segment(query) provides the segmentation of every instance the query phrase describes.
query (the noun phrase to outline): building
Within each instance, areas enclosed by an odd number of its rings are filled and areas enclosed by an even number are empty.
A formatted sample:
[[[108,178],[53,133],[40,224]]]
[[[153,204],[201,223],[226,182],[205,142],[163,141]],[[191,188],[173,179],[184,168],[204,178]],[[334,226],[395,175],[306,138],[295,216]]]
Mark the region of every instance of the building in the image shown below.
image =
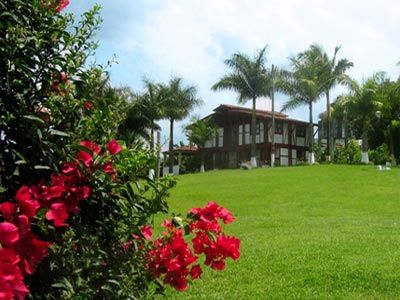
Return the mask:
[[[251,124],[252,109],[236,106],[223,104],[215,108],[210,116],[218,128],[216,136],[211,140],[206,143],[204,148],[198,149],[205,152],[205,169],[236,168],[243,162],[250,160],[251,150],[251,132],[250,128]],[[275,112],[275,165],[286,166],[295,165],[301,161],[306,161],[310,136],[309,123],[302,121],[288,118],[286,114]],[[256,110],[256,116],[257,120],[256,137],[257,163],[259,166],[266,165],[270,165],[271,153],[272,146],[271,141],[272,114],[271,111],[261,110]]]

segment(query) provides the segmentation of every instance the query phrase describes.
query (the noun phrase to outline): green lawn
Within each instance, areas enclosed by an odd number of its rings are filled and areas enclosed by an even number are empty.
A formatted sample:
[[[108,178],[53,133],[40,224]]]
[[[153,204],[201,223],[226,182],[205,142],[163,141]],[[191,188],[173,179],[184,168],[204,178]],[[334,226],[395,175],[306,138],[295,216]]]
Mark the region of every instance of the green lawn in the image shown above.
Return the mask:
[[[313,166],[309,167],[277,168],[271,169],[214,171],[201,174],[178,176],[178,186],[172,191],[170,203],[171,211],[185,213],[190,207],[203,206],[208,200],[214,200],[232,211],[236,218],[236,222],[226,227],[226,231],[242,239],[241,257],[237,262],[229,261],[225,272],[207,271],[201,280],[195,281],[186,292],[180,293],[168,288],[167,299],[391,299],[400,297],[400,169],[379,172],[372,166]]]

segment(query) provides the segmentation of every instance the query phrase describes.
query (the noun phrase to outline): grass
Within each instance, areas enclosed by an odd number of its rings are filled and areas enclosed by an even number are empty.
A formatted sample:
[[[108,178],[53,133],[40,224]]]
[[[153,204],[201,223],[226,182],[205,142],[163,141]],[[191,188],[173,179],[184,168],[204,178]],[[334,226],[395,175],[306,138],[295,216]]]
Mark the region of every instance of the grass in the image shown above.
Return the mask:
[[[167,289],[167,299],[389,299],[398,298],[400,294],[400,169],[381,172],[370,166],[314,166],[310,167],[276,168],[272,169],[214,171],[201,174],[179,176],[177,186],[171,194],[170,210],[184,214],[193,206],[203,206],[208,200],[214,200],[231,210],[236,218],[236,222],[226,227],[226,231],[242,240],[241,257],[237,262],[229,261],[225,272],[206,271],[202,280],[195,281],[186,292],[181,293]]]

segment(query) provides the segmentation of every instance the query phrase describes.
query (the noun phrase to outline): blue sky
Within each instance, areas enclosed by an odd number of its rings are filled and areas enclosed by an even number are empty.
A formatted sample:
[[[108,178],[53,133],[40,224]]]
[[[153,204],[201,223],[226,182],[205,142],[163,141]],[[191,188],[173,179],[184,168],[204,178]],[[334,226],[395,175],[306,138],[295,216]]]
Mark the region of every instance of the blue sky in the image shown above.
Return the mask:
[[[79,15],[97,3],[103,7],[101,14],[103,24],[96,37],[100,45],[94,58],[98,62],[104,64],[115,56],[116,63],[111,70],[111,82],[117,86],[128,86],[137,91],[142,89],[141,79],[145,76],[156,81],[167,82],[172,75],[183,77],[186,83],[197,86],[199,95],[205,103],[202,107],[196,110],[193,114],[205,116],[221,103],[236,104],[236,94],[228,92],[211,92],[210,88],[227,70],[222,61],[238,51],[253,55],[254,51],[268,44],[267,62],[283,67],[288,67],[288,57],[306,49],[310,44],[316,42],[322,45],[331,56],[335,45],[343,46],[338,57],[346,57],[355,64],[348,74],[360,81],[378,71],[385,71],[394,79],[400,75],[400,67],[395,65],[400,59],[399,17],[400,5],[396,0],[377,1],[365,0],[308,1],[284,0],[135,0],[72,0],[67,10]],[[290,117],[308,121],[308,108],[302,107],[288,113]],[[175,144],[185,139],[180,129],[188,120],[176,124]],[[324,101],[322,98],[314,107],[314,118],[324,110]],[[162,141],[166,141],[168,137],[168,123],[162,120]],[[257,106],[261,108],[269,108],[270,103],[269,99],[261,99]],[[277,110],[287,99],[286,95],[277,95]],[[337,88],[333,93],[333,97],[343,92],[344,88]]]

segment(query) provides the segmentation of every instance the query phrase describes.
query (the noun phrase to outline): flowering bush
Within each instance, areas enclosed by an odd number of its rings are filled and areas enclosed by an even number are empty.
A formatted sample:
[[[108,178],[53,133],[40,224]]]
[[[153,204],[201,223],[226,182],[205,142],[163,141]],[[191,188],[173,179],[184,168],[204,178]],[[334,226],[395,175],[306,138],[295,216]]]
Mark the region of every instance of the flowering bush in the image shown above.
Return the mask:
[[[222,220],[226,224],[233,222],[234,218],[230,212],[226,209],[213,202],[209,202],[204,208],[195,208],[191,210],[185,222],[177,217],[170,220],[165,220],[162,226],[166,228],[162,236],[150,242],[149,249],[146,254],[147,268],[155,278],[161,278],[164,284],[169,284],[179,291],[184,291],[187,287],[188,276],[193,280],[200,278],[202,271],[199,261],[199,255],[205,255],[204,264],[215,270],[224,270],[226,258],[238,259],[240,255],[240,240],[234,237],[227,236],[223,233],[218,220]],[[150,230],[145,227],[143,235],[146,240],[150,240],[151,234],[147,233]],[[185,233],[191,237],[190,242],[186,242],[184,238]]]
[[[175,218],[168,234],[151,242],[152,231],[148,224],[155,214],[168,211],[166,199],[175,183],[174,178],[151,179],[147,178],[148,170],[156,168],[156,157],[146,148],[135,146],[127,149],[123,142],[115,140],[118,128],[125,119],[127,104],[124,94],[110,85],[102,67],[86,67],[86,60],[96,47],[92,37],[99,24],[98,5],[84,14],[77,24],[71,14],[60,12],[69,4],[69,0],[5,0],[1,2],[2,14],[0,25],[0,149],[0,299],[24,299],[27,294],[34,299],[121,299],[146,297],[151,291],[151,284],[157,278],[182,290],[189,275],[193,280],[201,275],[201,267],[197,262],[202,254],[206,257],[205,263],[215,269],[222,269],[226,257],[238,258],[238,241],[222,234],[216,220],[207,219],[211,213],[202,213],[193,211],[185,226],[177,224]],[[169,248],[179,258],[179,270],[154,269],[148,255],[152,251],[161,251],[162,247]],[[216,209],[219,217],[229,223],[230,215],[223,209],[210,207],[206,211]],[[190,246],[183,238],[187,232],[201,240]],[[127,239],[133,231],[137,239]]]

